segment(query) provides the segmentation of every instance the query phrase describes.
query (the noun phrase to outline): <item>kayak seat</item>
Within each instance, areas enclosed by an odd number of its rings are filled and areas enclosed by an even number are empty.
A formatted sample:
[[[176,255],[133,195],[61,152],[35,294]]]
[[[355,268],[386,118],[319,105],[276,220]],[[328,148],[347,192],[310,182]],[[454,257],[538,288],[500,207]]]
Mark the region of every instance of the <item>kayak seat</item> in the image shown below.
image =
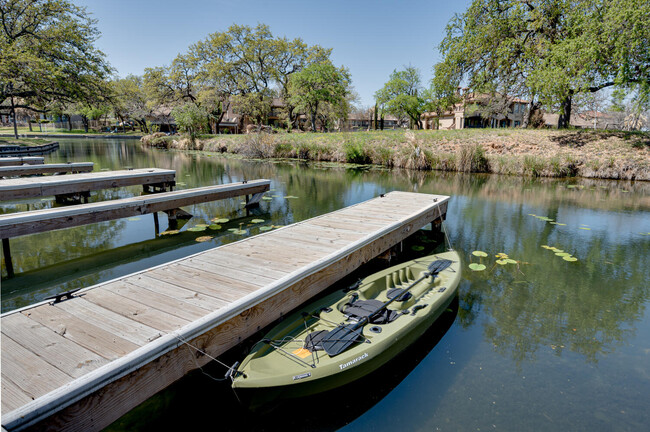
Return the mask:
[[[303,348],[308,350],[311,352],[324,350],[322,343],[323,339],[330,333],[326,330],[322,330],[320,331],[316,331],[309,334],[305,339],[304,343]]]
[[[405,291],[405,289],[397,288],[390,288],[387,293],[387,297],[389,300],[395,298],[393,297],[397,297],[395,301],[398,302],[403,302],[409,300],[412,296],[413,295],[409,292]]]
[[[398,312],[388,309],[384,309],[371,317],[370,315],[385,303],[378,300],[372,299],[370,300],[357,300],[347,306],[342,312],[351,320],[358,321],[366,317],[370,317],[368,321],[372,324],[384,324],[392,322],[400,316]]]

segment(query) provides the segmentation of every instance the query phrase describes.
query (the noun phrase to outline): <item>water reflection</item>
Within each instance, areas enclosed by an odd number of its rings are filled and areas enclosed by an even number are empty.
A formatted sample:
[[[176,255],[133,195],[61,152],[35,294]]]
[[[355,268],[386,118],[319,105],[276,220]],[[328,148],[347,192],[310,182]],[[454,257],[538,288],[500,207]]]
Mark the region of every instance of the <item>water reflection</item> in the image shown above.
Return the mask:
[[[47,161],[94,161],[96,170],[149,167],[176,169],[179,189],[259,178],[271,179],[271,200],[262,202],[256,216],[272,225],[285,225],[349,206],[393,189],[451,195],[446,226],[452,244],[463,256],[465,268],[456,320],[446,337],[445,352],[437,345],[426,360],[449,373],[440,374],[422,372],[423,365],[413,366],[423,382],[403,381],[384,399],[413,404],[413,419],[396,425],[380,401],[366,413],[359,413],[352,425],[359,429],[373,425],[432,429],[443,424],[457,430],[492,428],[500,419],[507,430],[580,428],[629,429],[650,422],[650,412],[638,402],[650,398],[650,314],[647,309],[650,298],[650,183],[642,182],[607,181],[578,179],[560,180],[393,170],[293,161],[248,161],[208,154],[147,150],[132,142],[78,141],[63,144]],[[231,219],[235,227],[242,221],[250,236],[258,233],[260,229],[248,225],[240,198],[188,207],[194,215],[178,237],[156,237],[151,215],[12,239],[17,278],[2,281],[2,311],[38,301],[52,292],[100,282],[243,238],[221,230],[209,243],[198,243],[193,240],[204,233],[185,233],[187,228],[219,216]],[[192,400],[196,387],[217,391],[210,379],[198,373],[186,383],[182,381],[173,393],[165,392],[152,400],[153,406],[171,406],[192,412],[182,418],[201,416],[207,406],[195,411],[176,399]],[[34,200],[1,206],[1,213],[52,206],[51,200]],[[486,272],[472,272],[465,266],[475,258],[470,253],[475,250],[487,251]],[[136,187],[94,194],[95,201],[140,194]],[[565,261],[541,245],[554,246],[577,257],[577,262]],[[175,414],[171,412],[158,420],[146,415],[138,420],[146,424],[164,425]],[[497,266],[495,254],[504,252],[520,264]],[[405,383],[419,395],[426,394],[420,399],[409,396]],[[304,419],[302,413],[291,420],[297,429]],[[495,399],[509,408],[497,411],[492,404]],[[474,413],[472,419],[457,414],[464,410]],[[530,417],[527,406],[535,406],[537,415]],[[429,248],[424,235],[415,242]],[[508,388],[496,398],[494,388]],[[161,231],[166,228],[166,219],[161,216]],[[567,370],[573,378],[567,389]],[[603,392],[604,385],[618,388]],[[285,424],[285,417],[272,424]],[[486,403],[477,408],[476,400]]]

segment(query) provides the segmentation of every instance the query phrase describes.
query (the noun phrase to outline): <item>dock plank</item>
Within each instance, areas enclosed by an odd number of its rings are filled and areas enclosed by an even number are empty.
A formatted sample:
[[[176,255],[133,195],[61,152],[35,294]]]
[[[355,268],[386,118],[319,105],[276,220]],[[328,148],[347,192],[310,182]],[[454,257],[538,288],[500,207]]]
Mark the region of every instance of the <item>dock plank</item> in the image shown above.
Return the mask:
[[[181,318],[145,304],[120,295],[112,291],[106,287],[87,292],[84,298],[89,301],[138,322],[161,331],[168,332],[178,329],[189,322],[189,320]],[[118,282],[110,288],[118,288],[123,282]]]
[[[65,301],[57,304],[57,307],[75,316],[83,316],[84,321],[113,333],[123,339],[131,342],[139,346],[142,346],[161,336],[160,331],[95,304],[86,300],[82,297],[77,297],[72,301]]]
[[[226,301],[233,301],[238,299],[249,293],[256,291],[260,287],[253,284],[210,272],[199,268],[192,268],[177,264],[166,268],[159,268],[146,273],[150,277],[187,287],[191,287],[198,292]]]
[[[24,392],[28,396],[33,399],[37,398],[55,389],[72,381],[72,377],[53,366],[48,363],[40,357],[22,346],[10,337],[3,336],[2,341],[2,351],[1,355],[2,371],[2,375],[6,376]]]
[[[109,360],[116,359],[138,348],[138,345],[120,337],[102,327],[94,325],[63,310],[53,305],[49,307],[35,308],[22,312],[27,316],[61,335]]]
[[[0,399],[2,412],[9,412],[22,406],[32,401],[32,397],[29,396],[21,389],[17,385],[11,381],[11,378],[2,373],[0,381],[1,381],[1,388]]]
[[[226,306],[229,303],[214,297],[203,294],[188,287],[183,287],[161,280],[153,278],[146,274],[141,274],[129,279],[129,283],[136,285],[148,290],[161,293],[173,298],[179,298],[186,302],[212,311]]]
[[[44,157],[40,156],[24,156],[22,157],[0,157],[0,166],[20,166],[26,164],[44,164]]]
[[[79,377],[107,363],[107,360],[67,339],[66,338],[21,314],[13,314],[2,321],[2,334],[10,337],[24,347],[37,355],[53,366],[72,377]]]

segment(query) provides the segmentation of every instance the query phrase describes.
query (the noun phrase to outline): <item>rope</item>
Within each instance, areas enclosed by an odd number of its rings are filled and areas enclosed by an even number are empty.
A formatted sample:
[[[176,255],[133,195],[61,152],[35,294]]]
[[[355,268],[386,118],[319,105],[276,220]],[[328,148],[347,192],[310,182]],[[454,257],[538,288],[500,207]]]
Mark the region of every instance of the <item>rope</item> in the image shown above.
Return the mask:
[[[448,250],[454,250],[453,246],[452,245],[447,231],[445,225],[440,208],[440,205],[437,206],[439,217],[441,221],[441,227],[444,234],[444,237]]]
[[[206,352],[192,345],[178,335],[174,333],[174,336],[180,341],[187,346],[188,350],[196,365],[199,370],[205,375],[215,381],[220,382],[226,381],[229,377],[220,378],[216,378],[212,376],[203,370],[202,366],[199,365],[194,354],[190,349],[191,348],[206,356],[212,360],[225,367],[229,370],[232,368]]]

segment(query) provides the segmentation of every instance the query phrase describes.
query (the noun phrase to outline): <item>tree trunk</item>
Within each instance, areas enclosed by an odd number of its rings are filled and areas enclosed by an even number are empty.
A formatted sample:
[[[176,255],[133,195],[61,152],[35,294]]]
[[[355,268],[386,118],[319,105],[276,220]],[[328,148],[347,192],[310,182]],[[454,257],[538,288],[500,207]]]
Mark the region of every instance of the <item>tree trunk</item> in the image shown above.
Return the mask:
[[[11,108],[12,116],[13,120],[14,132],[15,139],[18,139],[17,124],[16,113],[15,108],[13,94],[11,97]]]
[[[572,103],[572,92],[570,92],[563,100],[561,104],[561,113],[558,120],[558,129],[564,129],[570,127],[570,122]]]
[[[72,127],[71,116],[68,114],[66,114],[69,130],[70,131],[72,131]]]
[[[84,129],[85,133],[88,133],[89,125],[88,126],[89,121],[88,117],[84,115],[83,117],[82,115],[82,120],[84,127]]]
[[[380,119],[380,130],[384,131],[384,116],[383,113]]]
[[[28,121],[29,131],[32,132],[33,132],[32,127],[31,117],[28,117]]]
[[[312,131],[314,134],[316,131],[316,113],[315,111],[311,113],[311,117]]]

